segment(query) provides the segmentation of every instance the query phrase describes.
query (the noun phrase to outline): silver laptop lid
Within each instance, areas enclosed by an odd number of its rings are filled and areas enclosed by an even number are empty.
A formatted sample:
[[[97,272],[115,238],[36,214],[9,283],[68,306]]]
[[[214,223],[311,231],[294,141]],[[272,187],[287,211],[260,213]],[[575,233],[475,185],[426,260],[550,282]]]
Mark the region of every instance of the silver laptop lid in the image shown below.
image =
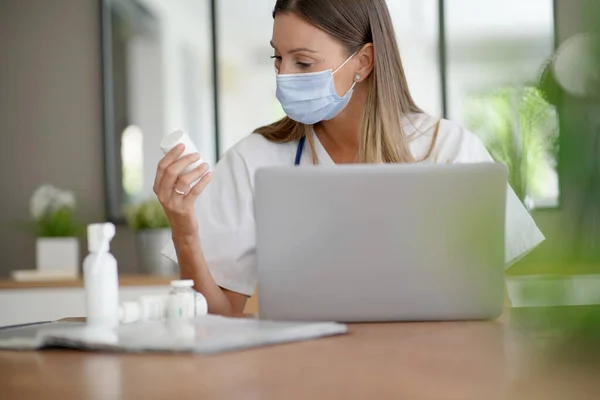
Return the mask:
[[[504,235],[507,168],[499,164],[356,165],[327,167],[266,168],[258,171],[256,177],[257,256],[259,279],[259,309],[261,318],[309,320],[365,321],[473,319],[493,318],[501,312],[504,298]]]

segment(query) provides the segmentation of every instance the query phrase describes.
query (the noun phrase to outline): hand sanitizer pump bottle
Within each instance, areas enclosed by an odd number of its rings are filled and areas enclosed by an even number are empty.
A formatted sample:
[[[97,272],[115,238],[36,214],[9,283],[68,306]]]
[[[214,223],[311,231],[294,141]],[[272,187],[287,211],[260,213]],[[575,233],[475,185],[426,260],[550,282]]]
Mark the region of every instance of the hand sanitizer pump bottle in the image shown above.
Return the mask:
[[[83,265],[84,283],[86,304],[87,324],[90,326],[108,328],[116,328],[119,323],[119,306],[117,262],[115,258],[110,252],[110,242],[115,234],[115,226],[111,223],[89,224],[87,231],[89,253],[85,259]]]

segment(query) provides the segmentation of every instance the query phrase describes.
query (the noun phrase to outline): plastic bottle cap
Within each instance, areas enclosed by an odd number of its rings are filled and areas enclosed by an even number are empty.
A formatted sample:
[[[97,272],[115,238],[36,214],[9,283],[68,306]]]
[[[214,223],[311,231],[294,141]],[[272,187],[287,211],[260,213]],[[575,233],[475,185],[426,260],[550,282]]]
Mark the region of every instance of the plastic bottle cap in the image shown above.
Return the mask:
[[[178,130],[174,132],[173,132],[162,139],[160,146],[163,150],[163,151],[167,152],[169,151],[179,143],[181,143],[182,139],[185,135],[185,134],[182,130]]]
[[[87,226],[88,249],[91,252],[109,251],[110,247],[109,243],[115,235],[115,225],[111,223],[100,223],[98,224],[91,224]]]
[[[192,280],[173,280],[175,281],[171,281],[170,285],[173,287],[178,288],[190,288],[194,286],[194,281]]]

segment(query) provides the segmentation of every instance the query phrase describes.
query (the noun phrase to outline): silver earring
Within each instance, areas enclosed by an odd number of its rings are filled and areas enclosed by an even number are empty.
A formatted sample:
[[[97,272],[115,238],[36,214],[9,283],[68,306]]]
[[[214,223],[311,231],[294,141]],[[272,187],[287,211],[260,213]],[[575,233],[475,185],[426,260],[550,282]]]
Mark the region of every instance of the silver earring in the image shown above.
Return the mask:
[[[360,74],[356,74],[355,77],[355,81],[357,81],[357,82],[361,80],[361,76]]]

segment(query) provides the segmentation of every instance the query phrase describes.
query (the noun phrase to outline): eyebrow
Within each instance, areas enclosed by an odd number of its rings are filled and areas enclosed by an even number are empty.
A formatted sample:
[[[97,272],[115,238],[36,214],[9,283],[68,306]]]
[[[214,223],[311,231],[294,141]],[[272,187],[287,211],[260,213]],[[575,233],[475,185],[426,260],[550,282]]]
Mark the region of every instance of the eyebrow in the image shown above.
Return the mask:
[[[293,49],[287,52],[290,54],[299,52],[303,52],[318,53],[315,50],[304,47],[301,47]],[[273,42],[274,41],[270,41],[270,45],[275,49],[276,49],[276,47]]]

